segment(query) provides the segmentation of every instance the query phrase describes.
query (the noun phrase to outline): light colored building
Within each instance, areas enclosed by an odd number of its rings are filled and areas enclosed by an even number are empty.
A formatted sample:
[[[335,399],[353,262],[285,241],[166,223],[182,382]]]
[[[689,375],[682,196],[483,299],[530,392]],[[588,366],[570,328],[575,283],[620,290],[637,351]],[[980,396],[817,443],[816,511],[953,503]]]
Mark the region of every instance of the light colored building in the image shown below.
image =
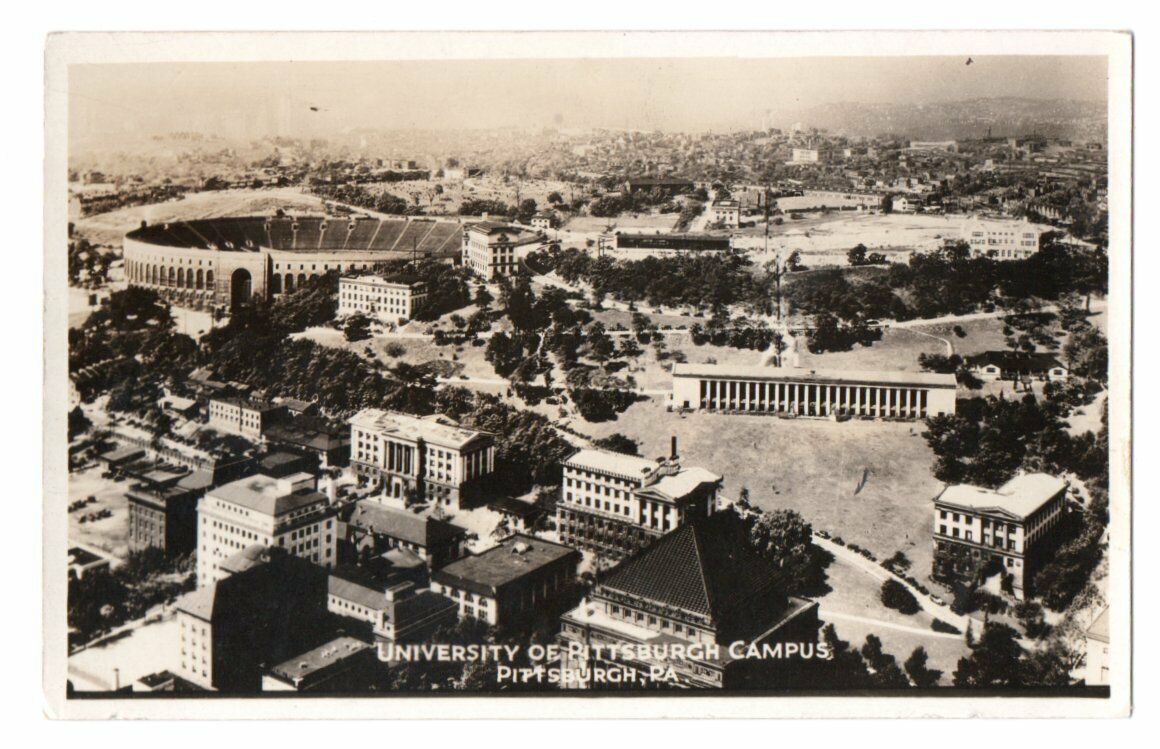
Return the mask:
[[[389,497],[403,497],[409,492],[416,492],[420,497],[456,505],[479,488],[480,482],[494,470],[495,446],[492,434],[461,427],[450,420],[439,416],[418,417],[376,409],[365,409],[350,419],[352,449],[351,464],[360,480],[380,484]]]
[[[434,572],[431,579],[431,589],[458,604],[459,618],[480,620],[500,628],[518,627],[539,614],[550,612],[562,593],[574,582],[581,555],[575,549],[531,536],[515,534],[487,551],[455,561]]]
[[[530,223],[532,227],[539,230],[546,231],[555,227],[556,221],[555,214],[549,211],[547,212],[539,212],[532,216]]]
[[[963,224],[960,235],[962,240],[968,243],[973,255],[989,257],[998,260],[1013,260],[1030,258],[1039,251],[1041,234],[1050,229],[1026,221],[1014,220],[983,219],[976,218],[967,221]]]
[[[821,155],[818,149],[802,148],[793,148],[791,162],[793,164],[815,163],[819,162]]]
[[[714,200],[711,204],[708,212],[710,224],[720,224],[727,227],[736,227],[740,224],[741,207],[739,201],[731,199],[724,199],[720,200]]]
[[[226,560],[253,545],[282,548],[291,554],[329,569],[336,563],[336,537],[335,518],[326,495],[317,491],[317,478],[312,474],[300,473],[281,478],[274,478],[260,474],[232,482],[211,490],[199,501],[197,555],[198,586],[205,586],[227,576]]]
[[[286,409],[278,405],[241,398],[211,398],[208,410],[208,426],[216,430],[245,437],[254,440],[260,440],[266,427],[283,419],[286,415]]]
[[[1106,685],[1110,684],[1109,629],[1109,614],[1110,608],[1105,607],[1085,632],[1085,658],[1082,678],[1087,685]]]
[[[1054,355],[1047,353],[1031,353],[1005,350],[985,351],[966,358],[972,372],[982,380],[994,381],[1002,379],[1031,378],[1047,381],[1060,381],[1068,378],[1069,370]]]
[[[1010,576],[1012,591],[1016,598],[1023,599],[1029,590],[1034,575],[1043,564],[1045,555],[1052,550],[1053,531],[1066,512],[1067,481],[1041,472],[1018,475],[995,490],[969,485],[952,485],[945,488],[934,500],[935,515],[933,524],[934,554],[932,578],[948,581],[971,581],[979,572],[1000,571]]]
[[[337,313],[339,317],[355,314],[361,314],[390,322],[410,320],[425,301],[427,293],[425,284],[417,281],[389,281],[379,276],[372,275],[340,279]]]
[[[462,261],[463,265],[485,280],[490,280],[500,277],[509,277],[518,273],[519,261],[516,252],[518,246],[536,239],[516,226],[490,221],[482,221],[467,226],[463,234]]]
[[[699,467],[681,468],[674,437],[672,453],[668,459],[652,460],[603,450],[581,449],[564,462],[560,499],[557,505],[557,527],[562,543],[595,550],[615,558],[623,557],[692,520],[705,517],[714,511],[723,477]]]
[[[955,413],[956,378],[952,374],[843,370],[824,370],[697,364],[675,364],[673,370],[672,406],[681,409],[818,417],[846,416],[864,418],[922,419],[931,416]]]

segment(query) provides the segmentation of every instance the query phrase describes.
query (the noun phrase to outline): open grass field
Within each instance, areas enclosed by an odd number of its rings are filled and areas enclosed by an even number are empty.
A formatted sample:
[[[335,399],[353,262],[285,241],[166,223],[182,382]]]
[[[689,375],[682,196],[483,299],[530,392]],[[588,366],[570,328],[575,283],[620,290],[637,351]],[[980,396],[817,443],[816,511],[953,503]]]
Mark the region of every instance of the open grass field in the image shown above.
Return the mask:
[[[576,426],[596,438],[619,432],[640,441],[643,456],[667,455],[670,436],[677,436],[684,464],[702,466],[725,477],[724,495],[734,499],[743,485],[749,489],[752,502],[766,509],[788,508],[797,510],[818,529],[824,529],[867,548],[883,559],[900,549],[912,560],[915,577],[925,581],[931,565],[931,500],[943,487],[931,474],[933,456],[921,435],[922,425],[853,421],[841,423],[802,419],[698,413],[682,416],[666,411],[662,397],[636,403],[615,421]],[[854,493],[865,472],[865,487]]]
[[[1001,318],[995,317],[963,321],[956,323],[939,323],[928,325],[917,325],[913,329],[934,335],[951,341],[955,352],[962,356],[968,356],[991,350],[1006,350],[1007,346],[1003,330],[1004,324]],[[954,331],[957,324],[966,335],[960,338]]]
[[[668,233],[673,230],[679,217],[677,213],[668,214],[629,214],[610,218],[590,216],[583,216],[570,218],[562,228],[568,232],[581,233],[603,233],[610,224],[615,228],[632,231]]]
[[[823,369],[898,371],[920,371],[917,360],[920,353],[946,354],[946,346],[942,342],[915,330],[886,328],[881,339],[868,347],[858,346],[849,351],[811,354],[803,343],[800,347],[800,363],[802,367]]]

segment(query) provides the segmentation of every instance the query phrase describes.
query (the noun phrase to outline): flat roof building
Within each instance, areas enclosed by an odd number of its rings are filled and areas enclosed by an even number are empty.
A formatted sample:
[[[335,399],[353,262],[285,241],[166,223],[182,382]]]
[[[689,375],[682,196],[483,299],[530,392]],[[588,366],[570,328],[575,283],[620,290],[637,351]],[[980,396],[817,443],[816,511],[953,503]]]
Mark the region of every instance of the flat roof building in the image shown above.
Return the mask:
[[[882,371],[826,370],[699,364],[676,364],[673,368],[672,406],[681,409],[812,417],[846,416],[864,418],[920,419],[937,415],[955,413],[956,377],[950,374]]]
[[[365,409],[350,419],[352,466],[360,481],[380,485],[387,496],[399,498],[413,492],[420,498],[457,506],[480,493],[482,481],[494,470],[495,447],[493,436],[489,433],[462,427],[448,419],[438,416],[419,417],[376,409]]]
[[[503,629],[522,626],[538,614],[549,612],[560,602],[560,596],[574,583],[581,554],[573,548],[522,534],[514,534],[487,551],[455,561],[432,574],[432,589],[458,604],[459,619],[475,619]]]
[[[405,322],[410,320],[426,300],[427,293],[426,284],[416,280],[389,280],[376,275],[339,279],[338,305],[337,312],[339,317],[360,314],[376,318],[384,322]]]
[[[1032,580],[1054,546],[1054,529],[1065,515],[1067,482],[1060,478],[1042,473],[1019,474],[997,489],[961,484],[947,486],[934,500],[934,554],[932,578],[944,581],[970,581],[980,574],[1002,573],[1010,578],[1013,595],[1020,599],[1028,595]]]
[[[723,478],[703,468],[681,466],[674,437],[670,457],[653,460],[604,450],[581,449],[563,462],[563,477],[556,516],[558,533],[564,543],[596,551],[617,559],[651,543],[657,538],[693,520],[705,517],[713,512]]]
[[[366,688],[377,662],[376,651],[373,645],[349,636],[341,636],[308,651],[292,656],[287,660],[270,668],[262,677],[262,691],[297,691],[348,692]]]
[[[198,531],[197,554],[198,586],[205,586],[223,577],[222,563],[228,558],[254,544],[285,549],[288,553],[327,568],[336,564],[336,538],[335,513],[331,510],[327,496],[317,491],[317,477],[302,472],[279,479],[259,474],[223,485],[207,492],[198,505]]]

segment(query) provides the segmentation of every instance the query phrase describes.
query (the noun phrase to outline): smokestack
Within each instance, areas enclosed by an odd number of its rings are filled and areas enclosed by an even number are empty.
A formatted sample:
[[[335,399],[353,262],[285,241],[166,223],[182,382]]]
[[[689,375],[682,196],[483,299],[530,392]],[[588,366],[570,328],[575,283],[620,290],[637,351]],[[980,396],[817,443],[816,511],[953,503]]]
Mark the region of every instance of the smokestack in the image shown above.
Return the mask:
[[[672,460],[676,460],[678,457],[677,436],[673,435],[671,438],[671,452],[670,456]]]

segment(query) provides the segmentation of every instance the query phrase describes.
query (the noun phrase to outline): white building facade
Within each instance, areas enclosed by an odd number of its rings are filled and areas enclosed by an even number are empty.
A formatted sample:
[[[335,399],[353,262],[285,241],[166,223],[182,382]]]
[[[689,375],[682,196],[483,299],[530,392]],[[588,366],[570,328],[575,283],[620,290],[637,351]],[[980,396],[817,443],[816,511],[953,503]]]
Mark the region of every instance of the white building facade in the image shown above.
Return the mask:
[[[956,378],[951,374],[797,369],[696,364],[676,364],[673,369],[672,407],[681,409],[812,417],[847,416],[861,418],[922,419],[931,416],[955,413]]]
[[[250,546],[280,547],[292,554],[329,569],[336,563],[336,539],[335,518],[326,495],[316,491],[316,476],[304,472],[279,479],[261,475],[251,476],[210,490],[200,501],[198,507],[197,568],[199,588],[226,577],[222,562]]]
[[[420,282],[395,282],[386,280],[378,276],[362,276],[351,278],[342,278],[339,282],[339,292],[337,313],[340,317],[355,314],[360,314],[386,321],[406,321],[412,319],[416,310],[420,308],[426,299],[426,286]]]

